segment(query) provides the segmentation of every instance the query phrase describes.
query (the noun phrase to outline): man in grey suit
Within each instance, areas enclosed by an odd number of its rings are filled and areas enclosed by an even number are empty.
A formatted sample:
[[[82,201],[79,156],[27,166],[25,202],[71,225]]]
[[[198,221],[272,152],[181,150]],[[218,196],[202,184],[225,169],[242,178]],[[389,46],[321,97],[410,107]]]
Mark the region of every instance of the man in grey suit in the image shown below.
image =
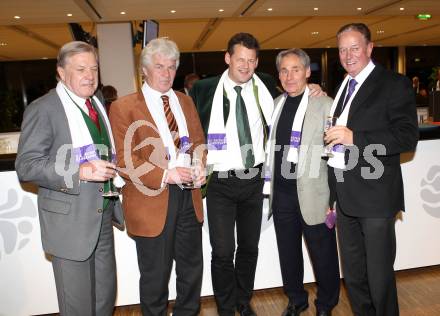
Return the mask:
[[[103,198],[103,192],[109,189],[110,179],[115,178],[115,164],[101,159],[102,155],[111,156],[114,146],[111,129],[103,107],[99,99],[93,96],[98,84],[98,63],[97,53],[93,46],[83,42],[71,42],[64,45],[59,52],[57,63],[58,86],[32,103],[25,110],[16,161],[16,171],[21,181],[29,181],[38,185],[38,205],[43,247],[46,253],[51,255],[61,315],[112,315],[116,294],[116,271],[112,219],[123,225],[121,205],[118,198]]]
[[[309,56],[301,49],[293,48],[279,53],[276,60],[280,81],[286,93],[275,99],[275,109],[272,119],[272,128],[268,144],[268,157],[266,163],[266,178],[264,192],[270,194],[270,214],[273,214],[279,254],[284,290],[290,301],[282,316],[297,316],[308,308],[308,293],[304,290],[303,281],[304,269],[303,265],[302,234],[307,244],[318,287],[317,297],[315,301],[317,316],[331,315],[332,308],[337,304],[339,296],[339,268],[335,234],[333,213],[329,210],[330,194],[327,178],[327,162],[320,157],[323,151],[324,123],[333,101],[327,96],[309,97],[307,81],[311,74]]]

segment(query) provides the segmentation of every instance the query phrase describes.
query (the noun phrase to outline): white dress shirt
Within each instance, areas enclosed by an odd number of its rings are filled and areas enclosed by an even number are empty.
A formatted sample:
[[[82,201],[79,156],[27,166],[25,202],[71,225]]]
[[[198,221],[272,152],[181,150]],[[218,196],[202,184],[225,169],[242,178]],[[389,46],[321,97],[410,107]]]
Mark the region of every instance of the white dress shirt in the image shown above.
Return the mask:
[[[224,82],[224,87],[230,104],[230,108],[228,118],[226,125],[227,151],[227,155],[230,159],[214,166],[214,171],[225,171],[233,169],[239,170],[244,169],[240,148],[236,120],[236,102],[237,94],[233,87],[238,85],[227,76]],[[247,82],[240,85],[242,88],[241,94],[244,101],[247,113],[253,146],[255,161],[254,167],[264,162],[264,130],[253,89],[252,79]]]
[[[369,62],[354,79],[355,79],[357,83],[355,87],[355,89],[349,100],[348,100],[351,105],[351,100],[353,100],[355,96],[364,82],[374,69],[375,65],[371,60]],[[344,101],[347,94],[349,89],[348,88],[344,97]],[[349,76],[350,79],[353,79],[353,77]],[[348,102],[347,105],[348,107]]]
[[[67,93],[74,102],[77,105],[88,115],[89,115],[89,111],[85,103],[86,101],[86,99],[78,96],[68,88],[67,87],[64,83],[62,83]]]

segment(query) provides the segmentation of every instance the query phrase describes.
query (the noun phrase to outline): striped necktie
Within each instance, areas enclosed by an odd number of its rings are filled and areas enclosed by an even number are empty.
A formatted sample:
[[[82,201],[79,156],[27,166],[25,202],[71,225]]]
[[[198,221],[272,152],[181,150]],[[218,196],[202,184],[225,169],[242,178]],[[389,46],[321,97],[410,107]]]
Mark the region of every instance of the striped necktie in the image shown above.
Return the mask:
[[[177,122],[175,118],[173,113],[172,113],[169,101],[169,97],[165,95],[162,95],[161,98],[163,102],[165,116],[168,124],[168,126],[172,136],[176,147],[179,149],[180,145],[180,140]]]

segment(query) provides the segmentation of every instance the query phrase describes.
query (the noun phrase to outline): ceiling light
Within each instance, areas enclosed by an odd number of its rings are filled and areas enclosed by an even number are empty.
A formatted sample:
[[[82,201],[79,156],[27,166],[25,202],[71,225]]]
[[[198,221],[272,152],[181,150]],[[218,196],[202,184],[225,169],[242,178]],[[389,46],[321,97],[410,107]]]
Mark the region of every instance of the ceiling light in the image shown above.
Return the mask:
[[[274,9],[272,8],[268,8],[267,11],[272,11]]]
[[[67,14],[68,17],[72,17],[74,15],[70,13]]]
[[[313,35],[317,35],[320,33],[318,31],[314,31],[310,33]]]
[[[331,48],[331,46],[329,45],[327,45],[326,48]]]
[[[358,7],[357,10],[360,11],[363,9],[360,7]]]
[[[176,13],[176,10],[172,10],[170,11],[172,14]]]
[[[45,60],[49,59],[47,58],[49,57],[43,57],[40,59]]]
[[[400,11],[404,11],[406,9],[404,7],[400,7],[399,9]]]
[[[218,11],[220,12],[224,12],[224,9],[219,9]]]
[[[20,19],[22,17],[18,16],[14,16],[14,19]]]
[[[377,30],[377,32],[375,33],[380,34],[384,34],[384,30]]]
[[[7,46],[7,43],[3,42],[0,42],[0,46]]]
[[[316,7],[312,10],[317,11],[320,9],[317,7]]]
[[[125,15],[127,13],[125,11],[121,11],[120,13],[121,15]]]

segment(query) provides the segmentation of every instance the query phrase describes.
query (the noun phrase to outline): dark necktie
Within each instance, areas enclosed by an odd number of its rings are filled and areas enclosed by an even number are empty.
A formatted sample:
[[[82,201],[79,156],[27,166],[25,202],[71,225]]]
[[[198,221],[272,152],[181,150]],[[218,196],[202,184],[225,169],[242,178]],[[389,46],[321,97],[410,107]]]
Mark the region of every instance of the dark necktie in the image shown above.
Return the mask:
[[[353,93],[357,84],[356,80],[354,79],[350,79],[348,83],[348,91],[346,96],[343,102],[339,102],[342,100],[339,101],[336,109],[333,116],[338,117],[339,117],[345,108],[346,104],[347,104]]]
[[[239,140],[241,151],[242,160],[245,168],[247,169],[253,167],[255,160],[253,151],[251,133],[246,109],[244,101],[241,95],[242,88],[239,86],[235,86],[234,88],[237,93],[236,106],[236,121]],[[248,154],[249,148],[250,152]]]
[[[349,81],[348,92],[343,104],[343,107],[341,112],[343,111],[345,107],[352,95],[354,91],[357,84],[356,80],[354,79],[350,79]]]
[[[163,102],[165,116],[169,127],[170,132],[172,132],[173,141],[178,149],[180,146],[180,140],[177,122],[171,110],[169,101],[169,97],[165,95],[162,95],[161,98]]]
[[[89,98],[88,97],[85,102],[87,109],[88,107],[89,115],[90,119],[91,119],[99,131],[100,129],[99,117],[98,113],[92,105],[92,104]]]

